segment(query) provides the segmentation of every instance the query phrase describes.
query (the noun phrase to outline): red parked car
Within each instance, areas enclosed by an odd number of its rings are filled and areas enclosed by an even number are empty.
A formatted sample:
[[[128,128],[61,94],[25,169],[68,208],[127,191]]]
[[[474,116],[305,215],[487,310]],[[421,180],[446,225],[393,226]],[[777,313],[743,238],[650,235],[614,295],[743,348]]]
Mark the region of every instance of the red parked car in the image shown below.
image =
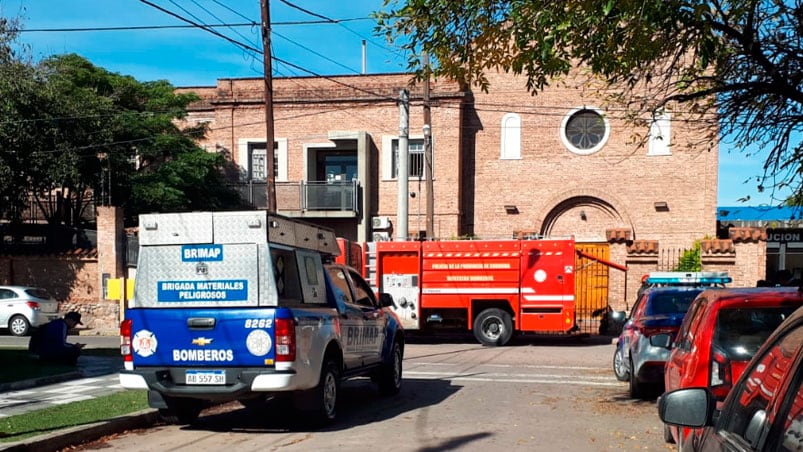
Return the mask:
[[[664,372],[665,392],[683,388],[698,387],[707,387],[718,403],[724,401],[734,383],[738,380],[750,360],[773,331],[803,303],[803,296],[798,288],[782,287],[763,288],[734,288],[703,291],[692,303],[674,341]],[[690,430],[665,425],[665,439],[669,442],[679,442],[688,437]]]

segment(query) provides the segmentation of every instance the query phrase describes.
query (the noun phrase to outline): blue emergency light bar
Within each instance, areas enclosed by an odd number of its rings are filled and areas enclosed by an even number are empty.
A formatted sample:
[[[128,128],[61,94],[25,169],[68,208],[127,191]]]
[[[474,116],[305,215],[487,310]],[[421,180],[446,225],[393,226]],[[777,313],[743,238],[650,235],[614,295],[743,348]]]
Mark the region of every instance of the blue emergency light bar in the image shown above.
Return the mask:
[[[689,284],[706,285],[723,285],[732,282],[732,278],[728,276],[727,272],[651,272],[648,276],[645,282],[648,284],[683,285]]]

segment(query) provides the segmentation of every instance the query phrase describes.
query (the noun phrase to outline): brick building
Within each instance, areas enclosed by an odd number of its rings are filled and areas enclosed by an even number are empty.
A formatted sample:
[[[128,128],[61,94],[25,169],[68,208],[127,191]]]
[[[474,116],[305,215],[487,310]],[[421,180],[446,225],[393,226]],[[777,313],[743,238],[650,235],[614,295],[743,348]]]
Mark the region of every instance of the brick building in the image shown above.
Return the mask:
[[[609,303],[614,309],[629,309],[645,272],[671,269],[682,251],[700,243],[704,270],[729,270],[735,286],[752,285],[766,275],[766,233],[762,228],[736,227],[717,239],[716,215],[718,151],[716,124],[687,118],[681,110],[662,113],[641,126],[626,122],[624,110],[603,102],[608,92],[581,78],[563,80],[534,96],[527,93],[525,79],[508,74],[489,74],[489,92],[476,91],[447,80],[432,81],[430,90],[433,193],[433,238],[511,238],[517,235],[574,236],[580,249],[598,259],[577,258],[577,295],[580,318]],[[397,175],[400,111],[398,99],[402,89],[409,88],[408,235],[416,237],[426,224],[426,175],[429,168],[424,158],[424,87],[409,85],[409,73],[328,77],[286,77],[273,79],[274,153],[278,212],[333,228],[341,236],[361,242],[395,237],[400,192]],[[220,79],[215,86],[179,88],[197,93],[202,100],[193,105],[186,120],[192,124],[207,123],[209,133],[200,144],[211,152],[225,152],[240,169],[239,184],[254,206],[265,207],[266,165],[264,80],[260,79]],[[116,210],[99,211],[98,227],[110,227],[111,237],[98,230],[97,276],[89,278],[93,300],[79,310],[107,312],[98,321],[98,329],[113,329],[117,303],[103,300],[105,278],[134,277],[122,267],[122,223]],[[1,281],[47,285],[35,262],[0,255]],[[73,296],[63,298],[72,309]]]
[[[625,121],[624,109],[604,105],[608,92],[584,78],[569,78],[536,95],[528,94],[524,78],[502,73],[489,75],[489,92],[475,91],[452,81],[437,80],[430,84],[434,239],[467,236],[482,238],[509,238],[520,232],[551,237],[573,235],[581,246],[607,261],[638,270],[625,273],[605,266],[606,291],[601,296],[614,306],[626,303],[636,291],[642,272],[660,268],[663,250],[691,249],[697,241],[715,238],[718,158],[717,125],[686,117],[682,111],[664,112],[639,127]],[[413,238],[425,229],[426,217],[423,86],[409,86],[409,73],[328,77],[286,77],[273,79],[274,147],[278,213],[304,218],[336,229],[339,235],[361,242],[395,236],[385,225],[398,225],[397,149],[399,140],[399,91],[410,89],[409,135],[408,232]],[[256,206],[264,206],[265,158],[264,81],[256,79],[220,79],[214,87],[183,87],[202,96],[187,118],[192,123],[207,122],[210,132],[201,144],[209,150],[227,152],[240,169],[242,183]],[[703,253],[711,254],[710,267],[729,269],[736,263],[733,246],[724,249],[706,242]]]

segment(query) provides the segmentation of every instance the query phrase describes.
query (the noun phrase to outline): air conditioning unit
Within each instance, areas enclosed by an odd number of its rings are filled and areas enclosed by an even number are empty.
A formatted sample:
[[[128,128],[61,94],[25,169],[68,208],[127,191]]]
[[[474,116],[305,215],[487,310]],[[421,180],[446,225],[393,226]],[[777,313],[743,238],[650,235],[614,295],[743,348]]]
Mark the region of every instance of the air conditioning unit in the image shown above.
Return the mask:
[[[390,239],[390,233],[386,231],[379,231],[373,233],[373,241],[377,242],[378,241],[389,241]]]
[[[391,226],[390,217],[385,216],[372,217],[372,229],[389,229]]]

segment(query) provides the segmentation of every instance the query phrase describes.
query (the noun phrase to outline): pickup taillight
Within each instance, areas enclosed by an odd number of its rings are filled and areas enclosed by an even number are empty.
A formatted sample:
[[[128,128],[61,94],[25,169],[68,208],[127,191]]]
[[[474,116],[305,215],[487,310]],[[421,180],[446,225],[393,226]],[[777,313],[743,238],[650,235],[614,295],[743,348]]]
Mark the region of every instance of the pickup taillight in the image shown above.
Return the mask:
[[[131,341],[132,324],[132,320],[128,319],[122,321],[120,325],[120,331],[121,341],[120,350],[121,354],[124,358],[124,362],[132,362],[133,360]]]
[[[710,375],[709,384],[712,392],[718,401],[723,401],[732,387],[732,380],[731,361],[726,355],[719,350],[715,349],[711,352]]]
[[[275,360],[278,362],[291,362],[296,360],[295,325],[293,318],[277,318],[275,321]]]

